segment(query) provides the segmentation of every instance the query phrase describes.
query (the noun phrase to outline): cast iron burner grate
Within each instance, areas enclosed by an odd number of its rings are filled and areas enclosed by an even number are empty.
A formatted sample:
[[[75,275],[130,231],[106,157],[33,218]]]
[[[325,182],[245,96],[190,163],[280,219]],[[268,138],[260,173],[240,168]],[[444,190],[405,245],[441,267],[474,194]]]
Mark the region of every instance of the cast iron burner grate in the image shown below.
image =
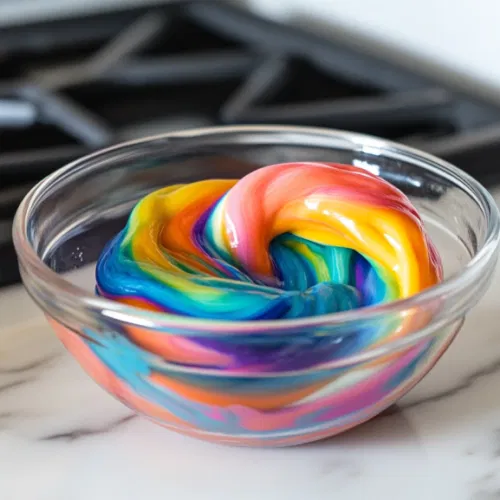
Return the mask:
[[[0,36],[0,286],[18,281],[19,277],[10,234],[13,215],[24,194],[42,177],[77,157],[112,143],[171,130],[219,124],[253,123],[314,125],[347,129],[373,134],[413,145],[437,154],[457,164],[483,181],[494,179],[490,158],[500,152],[500,121],[500,107],[472,96],[457,93],[420,75],[341,44],[257,17],[242,9],[223,3],[191,1],[15,27],[4,30]]]

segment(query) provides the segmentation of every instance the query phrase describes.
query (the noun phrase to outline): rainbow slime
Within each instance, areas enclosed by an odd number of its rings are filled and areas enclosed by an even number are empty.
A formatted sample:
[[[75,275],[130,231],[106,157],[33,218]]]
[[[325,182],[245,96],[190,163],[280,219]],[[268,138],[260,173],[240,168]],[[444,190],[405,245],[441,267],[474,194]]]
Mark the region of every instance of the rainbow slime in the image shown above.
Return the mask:
[[[53,323],[60,338],[93,378],[121,401],[160,424],[183,433],[218,442],[265,446],[287,446],[328,437],[369,419],[393,403],[419,381],[440,356],[453,336],[448,331],[378,357],[364,357],[387,343],[421,329],[431,320],[434,309],[414,306],[398,312],[345,321],[338,314],[307,321],[310,317],[346,311],[409,297],[441,280],[441,262],[424,229],[422,221],[406,196],[381,178],[355,166],[320,163],[291,163],[264,167],[239,180],[209,180],[163,188],[143,198],[134,208],[124,229],[106,246],[97,264],[97,293],[115,301],[169,314],[161,326],[106,317],[97,330],[72,331],[61,324]]]
[[[421,218],[406,196],[391,184],[363,169],[349,165],[305,162],[272,165],[256,170],[240,180],[208,180],[165,187],[146,196],[134,208],[124,229],[107,245],[98,262],[96,272],[98,294],[117,301],[151,310],[178,315],[221,320],[248,321],[300,318],[344,311],[409,297],[441,280],[441,265],[438,254],[425,232]]]

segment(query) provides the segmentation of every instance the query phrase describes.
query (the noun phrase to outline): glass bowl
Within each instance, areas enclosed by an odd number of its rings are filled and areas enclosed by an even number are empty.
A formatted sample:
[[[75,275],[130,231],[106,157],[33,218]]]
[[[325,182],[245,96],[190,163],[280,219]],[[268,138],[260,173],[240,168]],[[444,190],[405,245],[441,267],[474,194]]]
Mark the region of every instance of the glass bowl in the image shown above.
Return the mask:
[[[258,446],[288,446],[325,438],[365,422],[397,401],[429,371],[453,340],[467,313],[483,295],[493,274],[499,239],[499,215],[495,203],[484,188],[462,171],[428,154],[384,140],[348,132],[309,128],[270,126],[245,126],[204,129],[173,133],[122,144],[77,160],[44,179],[28,194],[18,209],[14,225],[14,242],[25,287],[44,312],[62,342],[95,381],[130,408],[169,429],[211,441]],[[236,322],[194,319],[147,311],[95,296],[94,265],[105,244],[124,226],[132,207],[146,194],[163,186],[212,178],[239,178],[264,165],[296,161],[322,161],[354,164],[379,175],[405,192],[417,208],[444,263],[444,279],[441,283],[407,299],[345,312],[301,319]]]

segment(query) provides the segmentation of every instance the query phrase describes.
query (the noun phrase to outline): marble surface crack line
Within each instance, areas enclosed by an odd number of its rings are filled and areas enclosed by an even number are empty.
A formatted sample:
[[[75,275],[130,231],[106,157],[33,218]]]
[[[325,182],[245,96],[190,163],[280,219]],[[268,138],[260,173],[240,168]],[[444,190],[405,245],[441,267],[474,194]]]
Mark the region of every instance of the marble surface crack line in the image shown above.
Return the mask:
[[[463,391],[472,387],[480,378],[492,375],[500,371],[500,359],[498,359],[481,369],[468,375],[459,385],[443,391],[442,392],[431,396],[416,400],[407,404],[398,403],[398,408],[402,410],[412,409],[416,407],[431,403],[447,398],[452,397]]]
[[[0,422],[11,419],[20,417],[20,413],[7,411],[5,412],[0,412]]]
[[[56,353],[49,355],[21,366],[9,368],[4,368],[0,367],[0,375],[13,374],[17,374],[37,369],[37,368],[44,367],[52,361],[59,357],[60,357],[61,353]]]
[[[138,414],[131,414],[112,422],[102,427],[93,429],[91,428],[82,428],[49,435],[39,438],[40,441],[66,441],[71,442],[86,438],[111,432],[128,422],[138,417]]]
[[[0,385],[0,394],[16,388],[28,383],[32,382],[34,379],[31,377],[22,380],[18,380],[4,384],[5,385]]]

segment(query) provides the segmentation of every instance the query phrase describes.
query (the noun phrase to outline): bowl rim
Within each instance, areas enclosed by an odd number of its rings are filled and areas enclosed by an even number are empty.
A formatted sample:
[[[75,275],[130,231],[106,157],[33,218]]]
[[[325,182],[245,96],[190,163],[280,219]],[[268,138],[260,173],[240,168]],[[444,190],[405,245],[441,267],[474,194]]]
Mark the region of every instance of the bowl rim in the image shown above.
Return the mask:
[[[430,154],[408,146],[374,136],[347,131],[314,127],[270,125],[242,125],[207,127],[160,134],[120,143],[83,156],[58,169],[37,183],[24,198],[18,208],[14,220],[12,232],[14,245],[20,266],[55,295],[70,297],[72,302],[85,309],[99,310],[105,317],[142,327],[169,331],[174,328],[202,331],[210,331],[211,335],[244,333],[255,330],[278,333],[283,330],[325,326],[332,326],[372,319],[417,307],[446,295],[455,293],[473,283],[486,271],[496,257],[500,241],[500,212],[492,196],[480,183],[457,167]],[[295,319],[251,320],[241,321],[206,319],[179,316],[161,312],[149,311],[94,295],[63,277],[44,263],[31,244],[28,235],[28,222],[31,211],[36,202],[53,183],[61,179],[70,177],[73,170],[82,169],[92,161],[127,148],[172,139],[198,139],[215,134],[226,136],[237,133],[286,133],[324,136],[331,139],[340,139],[373,150],[380,150],[382,155],[391,153],[404,156],[427,163],[461,183],[481,203],[487,223],[487,230],[484,243],[461,271],[435,285],[407,298],[348,311]],[[408,337],[422,333],[418,331],[410,333]]]

